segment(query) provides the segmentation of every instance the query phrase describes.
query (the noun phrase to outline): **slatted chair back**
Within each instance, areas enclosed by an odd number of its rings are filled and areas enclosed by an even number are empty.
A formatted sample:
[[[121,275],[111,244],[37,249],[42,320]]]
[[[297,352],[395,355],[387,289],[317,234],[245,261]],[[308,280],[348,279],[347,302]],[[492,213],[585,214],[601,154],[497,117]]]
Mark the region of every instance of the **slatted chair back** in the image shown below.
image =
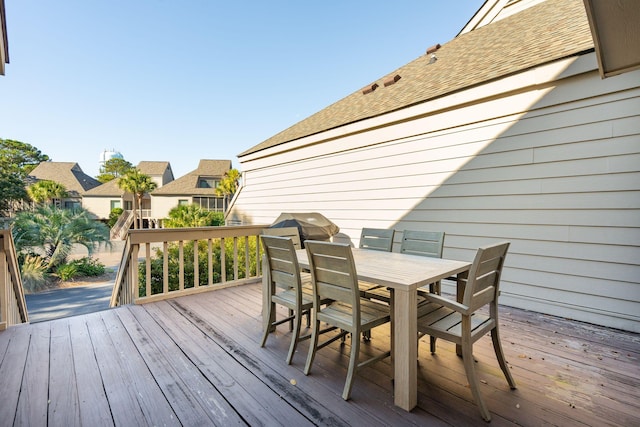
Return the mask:
[[[393,229],[363,228],[361,232],[359,247],[363,249],[375,250],[391,252],[392,250],[395,230]]]
[[[297,290],[301,288],[300,270],[297,258],[295,252],[295,246],[292,239],[287,237],[262,235],[261,237],[267,260],[269,269],[269,276],[274,286],[284,289],[290,289],[292,288]]]
[[[312,276],[312,284],[315,298],[321,299],[329,299],[351,305],[354,309],[348,325],[343,325],[345,330],[352,331],[354,325],[358,324],[357,320],[359,315],[360,307],[360,295],[356,270],[351,247],[347,244],[310,241],[306,241],[306,246],[309,258],[309,263]]]
[[[285,237],[290,238],[293,242],[295,249],[302,249],[301,240],[298,227],[283,227],[281,228],[266,228],[262,230],[262,235],[277,236]]]
[[[403,233],[403,237],[400,250],[401,253],[416,255],[439,258],[442,258],[445,233],[444,232],[440,232],[413,230],[405,230]]]
[[[494,306],[497,306],[499,291],[500,279],[506,256],[510,244],[508,241],[493,245],[479,248],[469,272],[468,280],[465,289],[462,303],[474,311],[483,306],[490,303]]]

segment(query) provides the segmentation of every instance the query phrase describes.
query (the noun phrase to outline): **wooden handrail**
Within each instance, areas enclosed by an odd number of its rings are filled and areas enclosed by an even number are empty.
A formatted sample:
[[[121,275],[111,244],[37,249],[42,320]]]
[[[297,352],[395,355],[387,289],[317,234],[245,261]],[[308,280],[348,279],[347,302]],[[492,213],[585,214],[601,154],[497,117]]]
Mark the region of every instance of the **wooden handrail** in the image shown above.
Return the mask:
[[[4,330],[9,326],[21,323],[26,323],[29,321],[23,286],[12,235],[9,229],[0,230],[0,330]]]
[[[110,303],[112,307],[124,304],[149,302],[231,286],[261,281],[260,246],[257,238],[267,225],[235,226],[186,228],[168,229],[147,229],[129,230],[126,240]],[[152,249],[160,249],[163,257],[157,258],[152,256]],[[185,270],[192,272],[193,280],[185,283]],[[228,241],[232,241],[230,253],[217,248],[225,248]],[[214,265],[219,266],[219,277],[214,281]],[[185,259],[186,250],[193,251],[193,259]],[[200,274],[206,276],[206,283],[200,283]],[[202,270],[201,264],[204,257],[207,270]],[[229,260],[232,266],[227,272]],[[144,288],[140,290],[140,283],[144,283]],[[144,254],[142,258],[138,258],[140,253]],[[249,249],[254,243],[255,249]],[[200,248],[196,252],[191,248]],[[155,291],[151,284],[155,282]],[[239,273],[244,269],[244,274]]]

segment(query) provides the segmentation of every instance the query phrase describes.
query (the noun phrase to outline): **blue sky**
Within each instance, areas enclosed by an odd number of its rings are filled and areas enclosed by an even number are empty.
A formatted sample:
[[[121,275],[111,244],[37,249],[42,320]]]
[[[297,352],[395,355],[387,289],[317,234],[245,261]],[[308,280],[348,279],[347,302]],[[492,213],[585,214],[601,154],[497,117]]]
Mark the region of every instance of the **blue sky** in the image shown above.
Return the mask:
[[[56,161],[77,162],[88,175],[96,176],[101,151],[114,148],[134,165],[143,160],[169,161],[176,178],[196,168],[200,158],[229,159],[239,168],[238,154],[425,53],[427,47],[452,40],[485,0],[304,1],[130,0],[5,0],[10,60],[4,76],[0,76],[0,138],[18,140],[33,145]]]

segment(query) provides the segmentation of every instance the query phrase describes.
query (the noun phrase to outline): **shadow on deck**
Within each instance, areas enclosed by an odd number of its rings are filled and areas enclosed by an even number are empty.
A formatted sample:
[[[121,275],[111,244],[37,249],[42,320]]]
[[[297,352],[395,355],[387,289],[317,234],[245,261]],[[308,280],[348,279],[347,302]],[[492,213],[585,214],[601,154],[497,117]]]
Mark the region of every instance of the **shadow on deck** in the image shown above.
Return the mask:
[[[10,328],[0,333],[0,425],[298,425],[383,425],[486,425],[472,401],[461,360],[456,356],[454,346],[439,340],[437,355],[430,355],[426,338],[421,341],[419,351],[418,407],[408,413],[393,405],[389,359],[366,368],[356,379],[351,400],[345,403],[340,396],[345,379],[349,345],[336,344],[319,352],[309,377],[302,373],[308,342],[301,343],[290,367],[285,362],[290,337],[286,324],[270,337],[265,348],[258,347],[261,335],[261,288],[259,284],[234,287],[145,305],[129,305],[96,313]],[[489,338],[481,339],[474,348],[482,391],[493,417],[492,425],[640,425],[640,336],[510,308],[501,307],[501,339],[518,388],[511,392],[497,365]],[[362,346],[375,352],[389,347],[389,330],[383,327],[373,331],[373,340]]]

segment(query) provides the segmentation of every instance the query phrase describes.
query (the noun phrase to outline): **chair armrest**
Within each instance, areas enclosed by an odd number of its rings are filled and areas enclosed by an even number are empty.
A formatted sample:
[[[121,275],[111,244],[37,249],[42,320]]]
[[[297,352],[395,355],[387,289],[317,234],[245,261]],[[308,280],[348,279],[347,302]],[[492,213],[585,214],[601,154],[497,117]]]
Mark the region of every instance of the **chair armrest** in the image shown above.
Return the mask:
[[[452,300],[436,294],[423,294],[422,296],[429,302],[442,305],[447,308],[451,309],[464,315],[471,315],[472,311],[466,306],[462,304]]]

